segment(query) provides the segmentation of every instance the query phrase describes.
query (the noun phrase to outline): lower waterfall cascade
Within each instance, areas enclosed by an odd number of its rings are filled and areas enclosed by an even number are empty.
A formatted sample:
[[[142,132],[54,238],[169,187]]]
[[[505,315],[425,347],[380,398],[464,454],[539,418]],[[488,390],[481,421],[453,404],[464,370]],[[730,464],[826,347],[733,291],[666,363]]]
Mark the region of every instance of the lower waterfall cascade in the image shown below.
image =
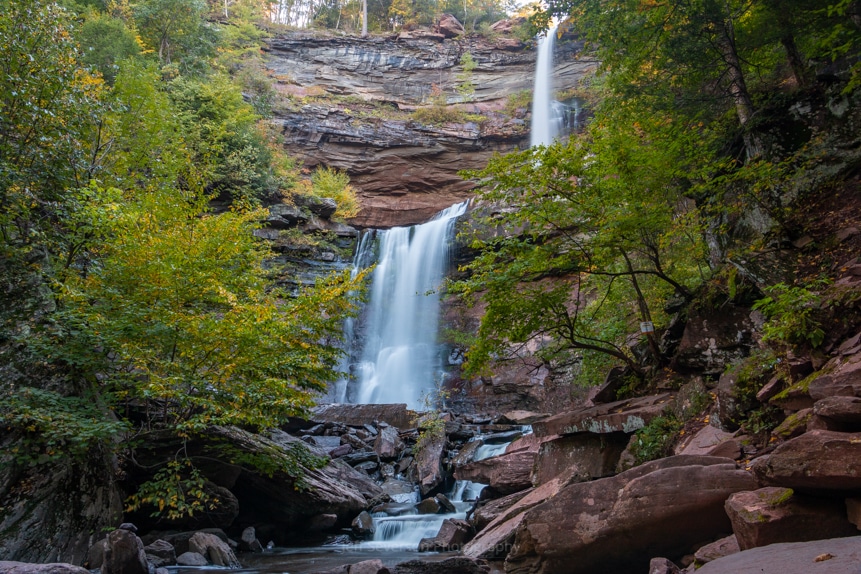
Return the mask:
[[[425,224],[366,232],[362,236],[353,262],[356,270],[368,267],[374,259],[374,249],[378,250],[376,269],[372,272],[368,302],[360,318],[362,334],[359,346],[349,340],[352,363],[341,368],[355,377],[355,384],[349,384],[346,379],[335,385],[334,401],[358,404],[405,403],[411,408],[419,408],[424,400],[441,382],[441,362],[437,341],[439,318],[440,288],[449,264],[450,245],[456,219],[466,212],[468,201],[450,206]],[[345,335],[351,339],[358,329],[356,320],[345,324]]]

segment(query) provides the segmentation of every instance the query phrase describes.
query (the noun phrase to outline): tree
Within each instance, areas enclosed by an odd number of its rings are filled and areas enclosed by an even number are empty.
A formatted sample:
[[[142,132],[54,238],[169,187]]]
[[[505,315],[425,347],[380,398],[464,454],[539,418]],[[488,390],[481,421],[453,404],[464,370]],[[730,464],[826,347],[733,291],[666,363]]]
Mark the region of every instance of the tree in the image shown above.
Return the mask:
[[[193,52],[210,43],[206,37],[207,24],[203,18],[207,7],[204,0],[140,0],[133,5],[135,18],[142,37],[147,46],[156,51],[160,62],[170,64],[178,53]]]
[[[491,358],[515,358],[524,345],[539,347],[538,355],[548,360],[562,353],[574,351],[590,361],[601,355],[623,363],[642,376],[644,363],[627,345],[639,322],[654,322],[659,328],[666,320],[660,302],[674,294],[688,300],[705,274],[705,253],[698,213],[682,196],[686,183],[683,149],[698,146],[694,138],[681,135],[688,127],[666,125],[664,118],[644,118],[617,108],[617,117],[598,117],[586,138],[494,158],[485,170],[471,175],[479,180],[479,200],[490,214],[480,219],[471,244],[481,254],[464,268],[469,277],[454,283],[451,290],[486,305],[477,343],[467,353],[469,370],[479,371]],[[646,334],[648,363],[660,365],[663,359],[653,334]]]

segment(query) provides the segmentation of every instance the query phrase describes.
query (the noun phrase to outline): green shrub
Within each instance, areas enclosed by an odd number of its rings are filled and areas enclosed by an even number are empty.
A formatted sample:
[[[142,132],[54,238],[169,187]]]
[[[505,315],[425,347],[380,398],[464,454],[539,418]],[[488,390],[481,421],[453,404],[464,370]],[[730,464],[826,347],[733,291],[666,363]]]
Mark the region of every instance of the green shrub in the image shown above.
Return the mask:
[[[684,425],[675,415],[667,413],[654,419],[644,427],[636,432],[636,439],[630,450],[635,460],[635,466],[654,460],[668,456],[672,453],[672,447]]]
[[[789,345],[799,345],[807,342],[814,349],[823,343],[825,333],[815,314],[822,300],[819,294],[804,287],[780,283],[766,289],[767,296],[754,304],[753,308],[762,311],[768,319],[763,328],[763,342],[777,342]],[[816,281],[813,286],[825,286],[824,281]]]

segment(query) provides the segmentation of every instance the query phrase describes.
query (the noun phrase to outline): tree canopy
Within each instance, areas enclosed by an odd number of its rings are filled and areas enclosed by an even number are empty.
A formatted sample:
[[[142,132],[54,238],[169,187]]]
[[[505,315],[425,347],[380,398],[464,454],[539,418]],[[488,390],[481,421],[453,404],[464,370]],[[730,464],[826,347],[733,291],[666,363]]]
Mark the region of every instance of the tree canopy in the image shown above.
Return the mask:
[[[85,5],[37,0],[0,1],[0,45],[4,53],[0,91],[0,360],[4,374],[0,425],[18,438],[12,464],[38,464],[64,457],[83,457],[94,447],[128,455],[132,435],[165,430],[184,437],[220,423],[259,429],[274,427],[305,411],[338,373],[340,324],[354,308],[358,282],[336,274],[292,295],[278,289],[267,266],[273,253],[253,234],[266,214],[259,204],[299,191],[291,161],[278,148],[256,108],[243,100],[243,82],[254,83],[250,93],[265,94],[248,63],[260,53],[247,18],[257,3],[232,2],[212,7],[227,10],[237,19],[214,26],[208,4],[191,0],[146,0]],[[228,207],[216,211],[210,205],[219,197]],[[350,199],[349,185],[343,181],[339,193]]]

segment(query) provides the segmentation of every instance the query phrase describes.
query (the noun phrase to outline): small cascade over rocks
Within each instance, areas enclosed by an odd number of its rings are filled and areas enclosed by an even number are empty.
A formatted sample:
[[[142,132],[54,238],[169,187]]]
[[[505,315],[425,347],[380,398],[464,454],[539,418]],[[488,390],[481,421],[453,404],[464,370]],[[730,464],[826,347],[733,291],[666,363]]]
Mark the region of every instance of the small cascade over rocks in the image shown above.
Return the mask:
[[[373,260],[374,248],[378,247],[377,265],[372,275],[369,301],[363,313],[361,348],[353,351],[354,362],[348,367],[356,379],[354,387],[343,381],[336,386],[334,399],[338,402],[362,404],[405,403],[411,408],[420,407],[423,398],[437,386],[442,376],[442,362],[437,344],[439,308],[439,289],[448,266],[450,245],[456,218],[465,213],[468,201],[446,208],[429,222],[419,225],[364,233],[354,263],[355,270],[366,268]],[[348,339],[353,337],[357,325],[351,322],[346,325]]]

